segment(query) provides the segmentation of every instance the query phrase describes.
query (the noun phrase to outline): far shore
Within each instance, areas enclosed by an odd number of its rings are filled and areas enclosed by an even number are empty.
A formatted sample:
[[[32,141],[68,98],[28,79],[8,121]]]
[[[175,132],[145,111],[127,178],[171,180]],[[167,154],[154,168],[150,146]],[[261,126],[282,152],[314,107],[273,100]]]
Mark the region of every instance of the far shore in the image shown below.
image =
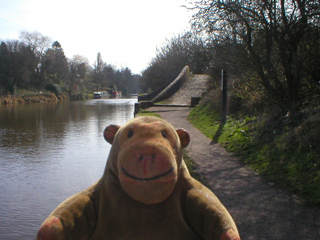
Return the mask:
[[[56,96],[54,93],[38,93],[40,94],[30,95],[17,96],[13,96],[7,95],[9,96],[4,96],[0,97],[0,106],[12,105],[17,104],[35,103],[50,102],[55,102],[68,100],[69,98],[68,96],[64,94]]]

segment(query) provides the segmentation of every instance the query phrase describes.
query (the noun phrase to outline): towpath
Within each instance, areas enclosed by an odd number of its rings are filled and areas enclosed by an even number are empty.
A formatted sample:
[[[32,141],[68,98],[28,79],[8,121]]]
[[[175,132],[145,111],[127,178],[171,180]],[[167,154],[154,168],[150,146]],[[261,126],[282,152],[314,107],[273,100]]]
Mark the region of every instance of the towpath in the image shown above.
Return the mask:
[[[229,211],[237,224],[242,240],[316,240],[320,239],[320,210],[308,208],[301,205],[297,199],[284,190],[277,187],[267,182],[254,172],[240,162],[238,158],[228,152],[218,144],[213,144],[211,140],[204,135],[190,124],[187,119],[190,109],[188,108],[174,108],[152,107],[147,110],[157,112],[176,128],[183,128],[187,130],[191,137],[191,142],[187,148],[188,154],[196,164],[198,171],[201,175],[206,186],[214,192]]]

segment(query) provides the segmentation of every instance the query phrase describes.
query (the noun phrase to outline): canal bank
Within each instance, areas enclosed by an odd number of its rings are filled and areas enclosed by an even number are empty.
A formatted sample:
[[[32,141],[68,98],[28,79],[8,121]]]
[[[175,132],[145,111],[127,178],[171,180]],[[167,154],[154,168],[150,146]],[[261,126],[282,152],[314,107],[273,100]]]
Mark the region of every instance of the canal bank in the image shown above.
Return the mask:
[[[63,94],[57,96],[53,93],[41,93],[37,94],[29,94],[18,96],[9,96],[11,95],[5,96],[0,96],[0,106],[11,105],[18,104],[37,103],[55,102],[69,100],[69,98],[67,95]]]
[[[237,224],[242,239],[254,240],[257,239],[275,240],[292,239],[320,239],[320,210],[306,207],[299,203],[297,199],[284,190],[278,188],[267,182],[261,177],[240,162],[238,158],[228,152],[218,144],[213,144],[212,140],[203,135],[200,131],[192,126],[187,119],[190,109],[186,108],[163,108],[152,107],[146,110],[159,114],[176,128],[184,128],[190,133],[191,139],[190,145],[187,148],[188,154],[196,164],[199,172],[203,179],[205,184],[215,193],[230,212]]]

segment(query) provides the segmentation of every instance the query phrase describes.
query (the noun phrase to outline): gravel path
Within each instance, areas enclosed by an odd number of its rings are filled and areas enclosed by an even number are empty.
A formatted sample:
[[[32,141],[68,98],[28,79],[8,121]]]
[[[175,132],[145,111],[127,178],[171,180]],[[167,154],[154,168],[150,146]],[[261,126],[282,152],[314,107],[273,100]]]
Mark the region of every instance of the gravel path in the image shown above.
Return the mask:
[[[211,140],[205,136],[197,129],[190,124],[187,119],[190,109],[182,108],[175,108],[153,107],[147,110],[157,112],[165,119],[177,128],[183,128],[187,130],[191,137],[191,142],[187,149],[189,155],[196,164],[199,172],[204,180],[205,184],[216,194],[232,215],[237,224],[242,240],[284,240],[288,239],[293,240],[316,240],[320,239],[320,210],[316,209],[312,209],[302,206],[298,201],[296,197],[292,196],[284,190],[278,188],[267,182],[254,172],[241,163],[236,157],[229,153],[223,148],[217,144],[213,144]]]

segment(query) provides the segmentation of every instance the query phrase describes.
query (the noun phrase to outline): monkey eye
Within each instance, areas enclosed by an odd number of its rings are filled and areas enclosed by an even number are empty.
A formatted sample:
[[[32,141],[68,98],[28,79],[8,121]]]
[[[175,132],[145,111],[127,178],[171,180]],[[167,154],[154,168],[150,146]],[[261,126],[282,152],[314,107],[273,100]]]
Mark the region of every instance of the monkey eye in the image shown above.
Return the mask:
[[[165,138],[167,138],[167,135],[165,131],[161,131],[162,136]]]
[[[131,130],[130,130],[127,135],[129,139],[130,138],[133,136],[134,132]]]

